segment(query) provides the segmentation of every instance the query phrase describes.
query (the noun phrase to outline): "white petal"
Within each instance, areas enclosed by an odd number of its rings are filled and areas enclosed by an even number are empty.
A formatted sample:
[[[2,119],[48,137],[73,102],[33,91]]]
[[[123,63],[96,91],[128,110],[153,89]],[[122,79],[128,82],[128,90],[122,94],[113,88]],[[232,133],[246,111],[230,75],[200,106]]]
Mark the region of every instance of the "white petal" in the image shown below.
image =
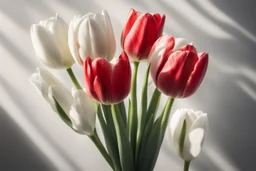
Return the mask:
[[[53,35],[60,52],[62,57],[64,66],[66,66],[66,68],[70,67],[74,62],[74,61],[70,52],[68,45],[68,26],[66,22],[57,14],[56,13],[55,20],[52,24],[52,25],[49,29],[50,31]]]
[[[79,28],[81,23],[83,20],[83,18],[79,16],[75,16],[73,20],[71,22],[69,27],[68,36],[68,43],[70,51],[74,59],[78,64],[82,65],[83,63],[81,57],[80,59],[79,50],[78,33]]]
[[[73,102],[73,98],[71,94],[68,89],[62,86],[56,85],[52,85],[54,86],[50,86],[48,92],[49,90],[48,94],[49,100],[50,98],[53,102],[53,98],[51,97],[54,97],[63,109],[67,115],[68,115],[71,108]]]
[[[175,45],[173,49],[173,51],[176,51],[180,48],[186,45],[191,44],[193,43],[183,38],[175,38]]]
[[[104,59],[107,55],[108,49],[108,45],[106,40],[106,36],[104,33],[104,31],[100,25],[94,20],[90,18],[86,18],[81,24],[78,35],[78,40],[81,47],[80,46],[79,52],[80,56],[84,59],[89,56],[93,58],[103,57]]]
[[[169,36],[167,35],[165,36],[163,36],[157,40],[157,46],[155,46],[155,48],[151,53],[149,59],[149,60],[151,64],[150,72],[153,79],[154,80],[156,80],[157,73],[159,68],[159,66],[163,57],[162,56],[166,48],[166,43],[168,40]]]
[[[110,18],[106,10],[103,10],[102,13],[103,17],[104,15],[105,23],[105,31],[107,38],[109,47],[108,52],[108,61],[111,61],[113,58],[115,54],[116,50],[116,43],[113,29]]]
[[[51,32],[47,30],[43,27],[39,25],[32,25],[31,28],[31,33],[32,43],[34,48],[37,55],[43,63],[49,67],[54,68],[61,68],[63,67],[63,63],[60,51],[59,50],[58,46],[57,46],[53,36],[52,36]]]
[[[94,110],[92,102],[90,98],[84,91],[80,90],[74,93],[74,102],[71,108],[71,110],[69,114],[71,119],[73,128],[79,133],[89,135],[93,133],[95,126],[96,118],[96,114]]]
[[[182,129],[183,123],[187,114],[186,113],[185,111],[178,109],[178,111],[177,109],[173,115],[172,115],[169,125],[169,127],[173,141],[176,149],[179,154],[179,144],[180,136]]]
[[[189,161],[193,160],[194,158],[198,156],[201,150],[206,133],[207,121],[207,114],[203,114],[195,121],[186,134],[184,145],[183,158],[184,160]]]

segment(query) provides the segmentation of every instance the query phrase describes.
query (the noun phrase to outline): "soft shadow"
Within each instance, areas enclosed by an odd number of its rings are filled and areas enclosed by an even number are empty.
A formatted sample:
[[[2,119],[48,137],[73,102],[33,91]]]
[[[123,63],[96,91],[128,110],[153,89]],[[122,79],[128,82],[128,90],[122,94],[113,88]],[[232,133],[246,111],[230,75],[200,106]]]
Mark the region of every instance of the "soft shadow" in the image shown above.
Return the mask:
[[[52,162],[47,159],[37,148],[29,139],[26,135],[16,124],[8,115],[8,113],[0,106],[0,136],[1,134],[0,149],[1,153],[0,158],[0,166],[1,170],[12,171],[18,170],[21,171],[27,171],[31,170],[42,171],[56,171],[57,169]]]
[[[35,126],[34,129],[36,129],[36,130],[53,148],[66,162],[71,167],[73,171],[82,171],[82,169],[78,166],[77,165],[59,146],[56,142],[55,142],[49,137],[49,133],[45,130],[39,126]],[[26,105],[23,100],[24,99],[16,98],[18,93],[13,86],[14,85],[9,84],[4,78],[0,78],[0,83],[1,81],[3,89],[7,92],[12,100],[16,105],[17,106],[25,106],[22,108],[20,108],[21,112],[24,114],[32,115],[30,110],[27,110],[29,109],[25,107]],[[29,119],[28,117],[24,116],[25,117],[29,120],[32,125],[33,125],[36,123],[31,116]]]

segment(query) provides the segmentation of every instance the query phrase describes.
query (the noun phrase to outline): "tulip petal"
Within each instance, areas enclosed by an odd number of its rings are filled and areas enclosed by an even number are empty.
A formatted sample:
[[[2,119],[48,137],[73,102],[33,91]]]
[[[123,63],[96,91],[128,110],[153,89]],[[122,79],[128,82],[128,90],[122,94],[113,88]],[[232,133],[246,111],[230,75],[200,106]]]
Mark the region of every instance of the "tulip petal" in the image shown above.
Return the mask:
[[[32,43],[34,48],[37,55],[43,63],[45,63],[48,67],[55,68],[63,68],[63,60],[61,54],[54,38],[50,31],[46,30],[45,28],[40,25],[32,25],[31,28],[31,33]]]
[[[126,36],[127,36],[131,29],[133,25],[136,20],[140,15],[140,13],[135,11],[134,9],[131,9],[129,14],[128,19],[125,26],[123,32],[122,30],[121,41],[121,45],[123,49],[124,47],[124,40]]]
[[[113,67],[111,82],[111,92],[112,96],[111,103],[118,103],[122,101],[129,93],[131,84],[131,70],[128,58],[125,52],[123,52],[120,56],[116,63]]]
[[[166,94],[173,97],[182,97],[187,81],[190,75],[194,68],[195,63],[198,59],[197,55],[191,52],[187,51],[179,51],[172,53],[165,64],[162,70],[161,70],[157,79],[157,84],[159,89],[163,91]]]
[[[70,120],[71,118],[73,128],[79,133],[89,135],[93,133],[95,127],[96,117],[96,116],[91,99],[89,97],[84,91],[80,90],[79,90],[74,93],[74,101],[69,114]]]
[[[94,90],[93,86],[94,84],[94,80],[96,76],[94,74],[92,70],[92,65],[91,67],[92,59],[89,57],[87,57],[84,63],[84,77],[86,90],[90,96],[97,99],[98,101],[98,98],[95,91]]]
[[[205,138],[205,133],[207,125],[207,114],[200,115],[197,119],[189,129],[186,136],[184,145],[183,158],[186,161],[190,161],[192,160],[199,155],[200,152]]]
[[[160,70],[161,71],[164,65],[172,51],[172,49],[174,46],[174,39],[172,36],[166,35],[161,37],[154,43],[154,44],[151,49],[149,56],[149,60],[151,64],[151,75],[154,81],[155,83],[158,76]]]
[[[202,53],[198,55],[199,57],[199,59],[197,63],[195,64],[194,69],[189,78],[186,84],[186,87],[183,94],[184,97],[187,97],[191,95],[197,90],[203,79],[207,69],[208,63],[208,54],[206,53]]]
[[[115,54],[116,50],[116,44],[113,30],[111,21],[109,16],[106,10],[103,10],[102,13],[103,17],[104,15],[105,23],[105,29],[108,42],[108,53],[107,60],[110,61],[112,60]]]
[[[50,100],[54,101],[52,97],[54,97],[57,101],[61,107],[62,107],[66,114],[68,114],[72,105],[73,101],[73,98],[71,94],[67,88],[57,85],[52,85],[54,86],[50,86],[48,91],[48,95],[49,99],[52,99]]]
[[[79,46],[81,46],[77,43],[78,41],[78,31],[82,21],[83,21],[84,17],[79,16],[75,16],[71,22],[69,27],[68,34],[68,45],[71,53],[74,59],[77,63],[81,65],[83,64],[83,60],[80,58],[79,51]]]
[[[186,116],[186,112],[180,109],[178,111],[177,109],[171,118],[169,125],[169,127],[172,139],[175,147],[178,153],[179,153],[179,145],[180,135],[182,130],[182,126]]]
[[[94,89],[96,93],[98,97],[102,101],[106,101],[107,99],[111,101],[112,97],[111,92],[111,80],[112,70],[112,66],[108,61],[103,58],[101,58],[94,60],[92,63],[92,68],[93,74],[97,77],[97,81],[95,77],[94,83]],[[95,89],[96,88],[97,86],[97,89]],[[102,97],[99,97],[100,96]]]
[[[157,23],[154,18],[153,16],[148,13],[139,16],[135,22],[134,22],[133,26],[130,31],[127,35],[124,42],[124,48],[127,54],[134,59],[141,60],[145,59],[147,58],[151,48],[155,41],[157,40],[158,36],[158,28],[156,27]],[[136,56],[139,55],[141,56]]]
[[[106,57],[108,52],[108,45],[107,40],[103,37],[105,36],[103,28],[99,26],[99,23],[93,19],[89,18],[85,18],[87,19],[84,19],[80,26],[78,36],[78,40],[80,44],[79,55],[84,59],[89,56],[93,58],[104,57]]]

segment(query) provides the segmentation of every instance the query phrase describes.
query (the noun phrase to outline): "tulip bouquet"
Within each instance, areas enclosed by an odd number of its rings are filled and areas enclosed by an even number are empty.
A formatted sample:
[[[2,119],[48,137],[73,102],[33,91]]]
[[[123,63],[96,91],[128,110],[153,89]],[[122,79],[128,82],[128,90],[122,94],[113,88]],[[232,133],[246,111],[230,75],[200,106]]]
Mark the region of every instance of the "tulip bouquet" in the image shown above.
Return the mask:
[[[155,166],[165,133],[167,129],[179,156],[184,160],[184,171],[188,171],[190,162],[199,155],[204,140],[207,123],[207,114],[200,111],[195,111],[188,109],[178,109],[173,115],[168,126],[171,108],[175,98],[184,98],[192,95],[198,88],[206,72],[208,61],[208,53],[198,53],[192,43],[182,38],[175,38],[169,35],[162,35],[165,19],[165,15],[141,13],[132,9],[121,35],[121,44],[123,51],[114,64],[111,63],[116,51],[115,39],[109,15],[106,11],[94,14],[90,13],[83,16],[75,16],[68,27],[65,22],[58,14],[31,27],[32,42],[37,56],[48,67],[54,69],[65,69],[75,86],[71,89],[67,87],[46,69],[40,68],[30,77],[30,81],[65,123],[77,133],[87,135],[96,146],[111,168],[115,171],[152,171]],[[140,62],[148,63],[143,84],[138,86],[141,90],[141,102],[137,101],[137,74]],[[75,62],[83,68],[85,90],[78,82],[71,68]],[[157,113],[162,93],[169,97],[159,116]],[[152,95],[148,96],[149,75],[151,77],[156,87]],[[98,137],[98,131],[95,126],[97,117],[103,134],[103,138]],[[123,102],[129,94],[129,99],[127,105]],[[131,71],[131,62],[134,66]]]

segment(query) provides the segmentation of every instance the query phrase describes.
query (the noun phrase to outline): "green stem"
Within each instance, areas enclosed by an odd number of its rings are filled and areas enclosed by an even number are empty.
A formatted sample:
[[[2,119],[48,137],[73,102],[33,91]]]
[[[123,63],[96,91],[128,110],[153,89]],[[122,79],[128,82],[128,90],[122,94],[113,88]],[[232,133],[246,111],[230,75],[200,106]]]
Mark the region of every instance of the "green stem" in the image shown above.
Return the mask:
[[[95,130],[93,135],[90,135],[89,137],[93,142],[96,146],[102,155],[108,163],[113,170],[114,170],[114,166],[112,161],[106,150],[98,136],[97,132],[95,131],[97,130]]]
[[[189,171],[190,162],[188,161],[184,161],[184,171]]]
[[[135,154],[136,147],[137,131],[138,124],[137,107],[137,75],[139,63],[135,61],[134,64],[134,70],[132,78],[131,96],[131,109],[128,117],[128,129],[130,140],[132,146],[133,154]]]
[[[70,68],[66,69],[66,70],[68,73],[73,83],[78,90],[82,90],[82,88],[79,83],[74,74],[72,69]]]

